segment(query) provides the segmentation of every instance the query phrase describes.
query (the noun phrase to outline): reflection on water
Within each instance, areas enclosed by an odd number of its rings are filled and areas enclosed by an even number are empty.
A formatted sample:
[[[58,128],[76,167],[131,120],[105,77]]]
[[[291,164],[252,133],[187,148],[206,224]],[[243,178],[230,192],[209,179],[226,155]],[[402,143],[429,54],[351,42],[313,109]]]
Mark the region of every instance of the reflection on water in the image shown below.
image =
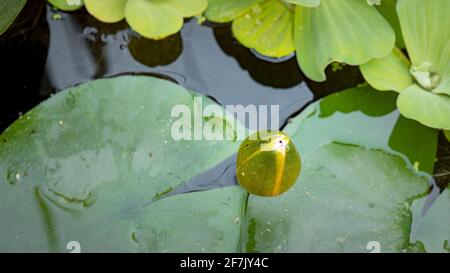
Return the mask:
[[[187,20],[181,32],[160,41],[144,39],[129,29],[125,21],[113,24],[103,24],[82,10],[68,13],[53,10],[45,5],[45,1],[39,0],[28,4],[9,34],[2,36],[0,51],[7,65],[2,66],[10,95],[14,95],[11,99],[3,100],[0,118],[0,130],[2,131],[22,113],[27,111],[41,101],[55,92],[93,79],[123,74],[158,74],[172,79],[189,89],[197,91],[210,97],[221,104],[253,104],[257,105],[278,104],[281,110],[280,116],[282,124],[293,114],[304,108],[307,103],[328,94],[361,82],[361,77],[356,68],[346,67],[341,71],[328,73],[329,80],[322,84],[313,83],[306,79],[299,69],[295,57],[284,60],[265,60],[241,45],[233,37],[229,25],[198,24],[195,19]],[[43,62],[48,54],[44,76]]]
[[[313,99],[312,93],[302,81],[302,77],[294,60],[278,64],[274,64],[257,59],[248,49],[240,48],[238,54],[244,50],[255,59],[250,69],[239,67],[238,57],[226,55],[220,46],[227,40],[228,32],[218,32],[209,26],[200,26],[194,19],[188,20],[180,33],[161,41],[154,41],[141,38],[122,23],[116,24],[101,24],[83,11],[72,13],[62,13],[63,20],[52,20],[52,10],[47,15],[51,36],[49,54],[46,67],[46,81],[41,88],[41,92],[50,93],[93,79],[127,73],[154,73],[168,76],[187,88],[209,96],[222,105],[252,104],[257,105],[279,104],[281,110],[280,117],[282,123],[295,112],[302,108]],[[267,71],[260,77],[253,77],[253,73],[246,70]],[[279,82],[285,82],[284,86]]]

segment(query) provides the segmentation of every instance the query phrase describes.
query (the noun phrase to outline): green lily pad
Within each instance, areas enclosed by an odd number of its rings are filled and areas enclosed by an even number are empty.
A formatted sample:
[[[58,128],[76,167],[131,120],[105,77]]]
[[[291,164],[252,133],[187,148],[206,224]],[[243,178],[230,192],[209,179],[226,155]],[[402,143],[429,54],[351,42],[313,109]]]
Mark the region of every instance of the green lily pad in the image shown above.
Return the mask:
[[[409,228],[411,221],[411,214],[408,200],[426,192],[428,184],[426,180],[417,176],[407,168],[402,159],[377,150],[368,150],[357,147],[338,144],[328,144],[306,159],[298,186],[276,200],[269,200],[251,196],[248,204],[249,234],[247,246],[248,251],[280,252],[368,252],[366,247],[369,242],[378,241],[383,252],[396,252],[409,247]]]
[[[84,5],[84,0],[48,0],[48,2],[58,9],[65,11],[72,11],[76,10],[80,8]],[[102,1],[98,1],[96,2],[100,2]]]
[[[86,9],[95,17],[101,21],[109,23],[117,22],[126,18],[127,22],[133,29],[146,38],[155,39],[161,39],[176,33],[183,27],[183,18],[185,18],[201,14],[206,8],[208,4],[207,0],[169,0],[159,1],[137,0],[85,0]]]
[[[240,237],[242,217],[246,207],[247,193],[239,187],[229,187],[212,190],[179,195],[160,200],[143,211],[139,217],[142,222],[136,227],[135,239],[138,243],[140,252],[223,252],[238,252],[240,248]]]
[[[24,115],[0,136],[0,215],[3,223],[0,235],[0,250],[8,252],[15,251],[48,251],[63,252],[67,243],[72,240],[81,243],[82,251],[216,251],[236,251],[239,231],[234,221],[240,214],[245,193],[234,188],[171,197],[152,203],[163,195],[214,166],[236,152],[240,144],[234,141],[175,141],[171,135],[171,111],[175,105],[187,105],[192,112],[198,106],[193,99],[196,94],[168,81],[142,76],[125,76],[116,78],[93,81],[59,93]],[[174,226],[175,218],[186,219],[179,228]],[[203,97],[203,106],[214,104],[211,100]],[[171,207],[176,208],[170,214],[166,213]],[[185,236],[182,243],[179,236]]]
[[[413,161],[421,162],[417,166],[431,172],[436,153],[437,131],[426,127],[416,122],[406,122],[395,109],[395,97],[390,92],[378,93],[368,87],[361,87],[336,93],[310,106],[290,122],[284,131],[290,136],[304,159],[302,172],[294,188],[278,198],[265,198],[250,196],[247,211],[247,232],[243,248],[251,252],[367,252],[371,242],[379,243],[382,252],[409,251],[412,246],[409,239],[412,220],[410,205],[413,199],[424,195],[429,185],[430,177],[413,169]],[[414,148],[422,151],[426,148],[428,152],[415,154],[408,151],[406,146],[396,145],[397,139],[409,137],[419,130],[421,134],[414,142]],[[375,111],[377,103],[382,95],[387,105],[381,110]]]
[[[27,2],[27,0],[2,0],[0,3],[0,10],[2,11],[2,15],[0,19],[0,35],[4,33],[10,26],[14,21]]]
[[[294,52],[293,32],[294,11],[286,5],[277,0],[271,0],[253,6],[253,8],[233,21],[232,28],[233,33],[238,40],[245,46],[249,48],[253,48],[257,51],[266,56],[275,57],[281,57],[289,55]]]
[[[368,5],[366,1],[356,0],[341,1],[323,0],[318,7],[312,8],[300,6],[296,7],[294,38],[297,52],[297,59],[302,70],[308,78],[317,81],[324,81],[326,77],[324,71],[329,64],[335,61],[352,65],[364,64],[370,60],[385,57],[392,51],[395,43],[395,34],[390,25],[374,7]]]
[[[425,199],[414,202],[413,207],[417,213],[414,216],[414,230],[411,237],[412,242],[423,244],[425,252],[439,253],[437,252],[446,253],[450,253],[450,219],[449,215],[450,205],[450,190],[448,189],[441,194],[424,216],[421,215],[422,209]]]

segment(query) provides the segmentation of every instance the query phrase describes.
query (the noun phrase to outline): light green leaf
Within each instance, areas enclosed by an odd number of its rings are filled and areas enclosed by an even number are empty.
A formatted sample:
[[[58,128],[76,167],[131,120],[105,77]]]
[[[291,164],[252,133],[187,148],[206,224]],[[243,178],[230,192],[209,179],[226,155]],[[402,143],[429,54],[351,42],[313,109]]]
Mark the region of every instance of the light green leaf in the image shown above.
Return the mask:
[[[415,84],[410,86],[401,92],[398,98],[397,105],[399,110],[405,117],[417,120],[418,121],[425,125],[433,128],[449,130],[450,128],[450,97],[446,95],[436,94],[423,89]]]
[[[70,241],[80,241],[83,252],[114,251],[237,251],[239,227],[235,222],[241,211],[244,194],[238,187],[202,193],[168,197],[159,203],[151,203],[161,196],[214,166],[236,152],[240,143],[229,141],[175,141],[171,135],[171,110],[178,105],[185,105],[193,112],[198,105],[193,101],[194,94],[175,84],[155,78],[138,76],[126,76],[116,78],[93,81],[59,93],[24,115],[0,136],[0,216],[2,220],[0,235],[0,252],[66,251],[66,244]],[[210,99],[203,98],[203,106],[214,104]],[[183,218],[182,225],[173,224]]]
[[[286,56],[294,52],[293,29],[294,13],[289,7],[277,0],[270,0],[260,4],[255,4],[251,10],[234,20],[232,26],[233,34],[245,47],[252,48],[264,55],[272,57],[281,57]]]
[[[367,82],[377,90],[388,91],[395,91],[400,92],[413,83],[413,79],[410,73],[410,69],[411,65],[408,60],[399,49],[395,48],[389,55],[381,59],[376,59],[372,60],[367,63],[360,66],[360,69]]]
[[[428,177],[413,170],[413,160],[420,161],[419,168],[431,169],[435,157],[437,137],[437,131],[427,128],[416,122],[406,122],[395,110],[395,94],[390,92],[377,92],[365,86],[336,93],[310,106],[288,124],[285,131],[295,143],[304,160],[302,173],[294,188],[278,198],[261,198],[250,195],[246,217],[248,228],[244,238],[244,248],[249,251],[266,252],[370,252],[366,247],[370,241],[379,241],[382,252],[392,252],[409,251],[411,246],[409,239],[412,220],[410,206],[411,200],[425,193],[429,185]],[[417,150],[429,149],[429,153],[410,153],[408,147],[396,145],[394,139],[405,138],[413,135],[420,132],[413,148]],[[383,100],[386,105],[380,109],[376,110]]]
[[[84,5],[84,0],[48,0],[48,2],[58,9],[65,11],[72,11],[76,10],[80,8]],[[99,0],[96,1],[99,2]]]
[[[293,4],[299,5],[307,7],[316,7],[320,5],[321,1],[322,0],[286,0],[286,2]]]
[[[117,22],[125,18],[130,26],[137,32],[143,36],[150,39],[161,39],[176,33],[183,27],[183,18],[201,14],[207,7],[207,0],[166,0],[162,1],[134,0],[86,0],[86,9],[95,17],[101,21],[111,23]]]
[[[297,6],[295,20],[295,40],[298,61],[303,72],[311,79],[317,81],[324,81],[326,77],[324,71],[327,65],[335,61],[352,65],[362,65],[372,59],[382,58],[386,56],[392,51],[395,41],[395,34],[388,22],[380,14],[374,7],[368,5],[366,1],[356,0],[339,1],[331,0],[324,0],[317,8],[310,8]]]
[[[10,26],[14,21],[27,2],[27,0],[3,0],[1,1],[0,2],[0,10],[2,14],[0,18],[0,35],[4,33]]]
[[[212,22],[223,23],[230,22],[236,18],[244,14],[252,9],[254,5],[262,2],[265,0],[208,0],[208,7],[205,13],[206,18]]]
[[[414,202],[412,207],[416,213],[413,215],[414,219],[414,229],[411,238],[411,242],[419,242],[424,245],[425,251],[433,253],[450,253],[450,219],[449,215],[450,207],[450,190],[448,189],[442,193],[427,212],[425,216],[422,217],[422,209],[424,205],[425,199],[419,200]]]
[[[88,12],[99,20],[103,22],[112,23],[119,22],[125,18],[125,6],[128,0],[84,0],[85,2],[86,8]]]
[[[427,72],[429,73],[428,77],[435,77],[440,83],[433,91],[434,93],[450,95],[450,64],[448,60],[450,59],[450,19],[448,15],[448,10],[450,10],[450,1],[444,0],[427,1],[419,0],[398,0],[397,10],[400,20],[403,35],[408,52],[413,66],[418,68],[428,66]],[[427,88],[427,86],[422,87]]]
[[[444,133],[445,136],[448,141],[450,142],[450,131],[449,130],[445,130]]]
[[[195,16],[200,14],[207,8],[208,4],[208,0],[167,0],[167,2],[178,10],[183,16],[184,17],[188,17]]]
[[[397,94],[393,92],[379,92],[369,87],[354,88],[339,92],[329,96],[304,110],[299,116],[289,122],[289,126],[285,127],[286,134],[303,139],[300,143],[295,143],[303,158],[307,157],[312,154],[320,147],[333,142],[343,143],[360,146],[369,149],[379,149],[394,154],[401,154],[407,157],[411,166],[417,165],[419,170],[431,173],[433,172],[437,147],[438,130],[432,129],[414,121],[407,120],[396,111]]]
[[[126,5],[125,14],[128,24],[141,35],[148,38],[159,39],[164,38],[179,31],[183,25],[183,15],[173,6],[169,2],[163,1],[132,0],[131,0]]]
[[[396,38],[396,46],[401,49],[405,48],[405,46],[401,30],[399,19],[396,10],[397,0],[382,0],[381,5],[377,5],[375,6],[378,10],[383,16],[391,25],[393,28],[395,32]]]

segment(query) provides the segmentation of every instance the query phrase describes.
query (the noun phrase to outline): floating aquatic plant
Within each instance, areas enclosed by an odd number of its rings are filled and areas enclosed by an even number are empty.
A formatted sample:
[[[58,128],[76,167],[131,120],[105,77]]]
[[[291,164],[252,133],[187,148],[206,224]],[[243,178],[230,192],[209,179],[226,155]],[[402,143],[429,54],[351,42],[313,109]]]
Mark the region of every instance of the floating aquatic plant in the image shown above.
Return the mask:
[[[72,239],[80,243],[82,252],[187,252],[288,251],[367,252],[365,246],[370,240],[380,241],[383,253],[410,249],[411,211],[409,203],[428,189],[428,181],[404,162],[420,162],[420,168],[427,165],[431,171],[436,155],[436,131],[404,118],[395,111],[395,95],[374,91],[368,86],[337,93],[311,105],[289,123],[284,130],[302,153],[304,165],[298,181],[291,190],[276,198],[263,198],[248,194],[237,186],[187,193],[195,188],[185,187],[193,179],[234,154],[238,148],[238,142],[225,140],[209,141],[174,140],[170,131],[174,120],[168,115],[175,106],[186,105],[192,112],[198,106],[193,98],[199,95],[167,81],[146,76],[123,76],[92,81],[60,92],[25,114],[0,135],[0,215],[2,222],[0,233],[0,252],[65,252]],[[258,153],[247,162],[269,159],[263,166],[271,167],[269,154]],[[448,201],[433,214],[442,216],[445,224]],[[218,105],[206,97],[202,97],[203,105]],[[271,136],[286,141],[285,134],[274,132]],[[264,183],[262,172],[252,177]],[[397,145],[398,140],[404,144],[405,140],[415,145]],[[268,141],[264,149],[269,150],[274,142]],[[179,194],[164,195],[176,188]],[[232,116],[226,121],[239,123]]]
[[[357,65],[365,63],[372,59],[384,57],[390,53],[395,44],[395,35],[391,26],[377,10],[374,6],[369,5],[366,1],[355,0],[217,0],[210,0],[205,15],[211,21],[221,23],[232,22],[232,29],[235,36],[246,47],[253,48],[261,54],[272,57],[284,57],[296,51],[299,64],[306,76],[316,81],[324,81],[326,77],[324,71],[329,64],[336,61],[353,65]]]
[[[0,35],[4,33],[10,26],[14,21],[27,2],[27,0],[3,0],[1,1],[0,2],[0,10],[2,14],[0,18]]]
[[[361,70],[366,80],[375,88],[379,90],[392,90],[399,93],[397,104],[399,110],[405,117],[416,120],[429,127],[450,130],[450,65],[448,61],[450,57],[450,18],[446,15],[450,9],[450,1],[444,0],[425,1],[419,0],[399,0],[397,4],[397,11],[409,59],[399,50],[395,49],[386,57],[371,61],[361,66]]]
[[[100,21],[107,23],[114,23],[126,19],[131,28],[146,38],[155,39],[161,39],[176,33],[182,28],[184,18],[195,16],[200,14],[207,8],[208,0],[161,0],[157,1],[139,0],[84,0],[84,4],[88,12]],[[63,10],[74,10],[83,6],[83,1],[79,0],[48,0],[54,6]]]

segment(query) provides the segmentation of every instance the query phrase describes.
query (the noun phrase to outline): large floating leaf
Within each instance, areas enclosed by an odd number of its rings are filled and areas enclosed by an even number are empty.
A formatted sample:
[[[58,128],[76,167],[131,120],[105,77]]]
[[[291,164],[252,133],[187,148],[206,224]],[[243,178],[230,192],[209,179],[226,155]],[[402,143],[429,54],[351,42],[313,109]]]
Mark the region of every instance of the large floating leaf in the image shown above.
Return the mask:
[[[294,52],[293,31],[294,13],[289,7],[277,0],[272,0],[256,5],[249,11],[242,16],[234,20],[232,26],[233,33],[240,42],[246,47],[255,49],[262,54],[271,57],[279,57],[286,56]]]
[[[414,121],[406,120],[395,111],[395,93],[379,93],[367,87],[361,87],[334,94],[311,106],[290,122],[285,130],[291,137],[304,159],[302,173],[294,188],[278,198],[268,199],[250,195],[246,218],[248,228],[244,248],[249,251],[269,252],[273,251],[330,252],[367,252],[366,246],[369,242],[378,241],[383,252],[408,251],[412,246],[409,240],[412,219],[410,205],[412,199],[425,193],[429,185],[428,179],[420,175],[412,168],[413,163],[417,168],[431,172],[436,152],[437,131],[423,126]],[[411,132],[419,132],[411,146],[399,145],[398,141],[416,134]],[[376,109],[382,101],[386,102],[382,108]]]
[[[276,252],[280,251],[297,252],[367,252],[366,245],[372,241],[379,241],[382,252],[394,252],[409,248],[409,228],[411,218],[408,200],[425,192],[428,185],[427,181],[417,176],[406,167],[402,159],[383,152],[338,144],[330,144],[317,151],[305,161],[303,171],[297,185],[294,189],[279,198],[269,200],[251,196],[248,208],[249,225],[247,251]]]
[[[242,219],[246,204],[247,193],[239,187],[228,187],[207,191],[178,195],[159,201],[145,209],[140,213],[139,218],[142,222],[136,227],[135,239],[138,243],[140,251],[163,252],[238,252],[240,248],[240,236]]]
[[[356,0],[337,1],[333,0],[324,0],[318,7],[312,8],[297,6],[295,24],[295,41],[298,61],[303,72],[311,79],[317,81],[324,81],[326,77],[324,71],[327,65],[335,61],[346,63],[352,65],[359,65],[368,62],[369,60],[386,56],[392,51],[395,41],[395,34],[388,22],[380,15],[374,7],[368,5],[366,1]]]
[[[151,201],[205,171],[235,153],[239,143],[231,141],[175,141],[171,136],[171,111],[175,105],[187,105],[191,111],[200,106],[193,100],[194,94],[173,83],[155,78],[126,76],[112,79],[98,80],[61,92],[23,116],[4,132],[0,137],[0,214],[2,221],[0,236],[0,250],[5,251],[64,251],[68,241],[78,241],[86,251],[203,251],[236,251],[238,229],[234,221],[240,212],[243,193],[235,188],[169,198],[156,205]],[[203,105],[213,104],[210,100],[203,98]],[[184,220],[177,226],[173,217]],[[167,211],[173,206],[174,210],[169,215]]]
[[[2,14],[0,18],[0,35],[4,33],[9,27],[13,22],[25,5],[27,1],[28,0],[4,0],[0,1],[0,10]]]
[[[423,203],[424,199],[413,203],[413,208],[418,212],[414,216],[414,229],[412,235],[412,242],[418,242],[424,246],[424,250],[428,252],[441,252],[450,253],[450,219],[449,215],[450,207],[450,190],[448,189],[441,194],[428,211],[425,216],[421,215]]]

